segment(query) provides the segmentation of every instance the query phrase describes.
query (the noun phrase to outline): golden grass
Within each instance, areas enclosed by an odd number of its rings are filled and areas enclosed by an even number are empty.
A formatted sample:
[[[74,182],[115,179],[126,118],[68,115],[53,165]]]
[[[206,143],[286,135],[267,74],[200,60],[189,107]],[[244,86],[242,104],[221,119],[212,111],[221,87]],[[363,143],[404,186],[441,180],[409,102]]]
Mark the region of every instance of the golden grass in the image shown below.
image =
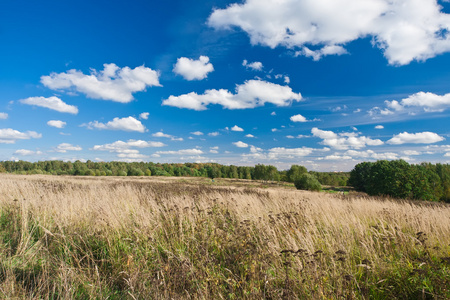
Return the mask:
[[[82,298],[83,292],[74,292],[74,286],[84,281],[91,298],[112,296],[111,280],[114,276],[114,288],[130,298],[194,298],[309,298],[363,298],[387,295],[402,297],[392,278],[392,272],[407,268],[411,274],[426,267],[421,262],[431,266],[435,262],[450,256],[450,206],[443,204],[412,202],[357,196],[307,192],[284,187],[254,188],[255,182],[222,180],[212,184],[210,180],[202,178],[177,178],[69,177],[0,175],[0,209],[16,210],[20,217],[21,238],[13,252],[5,246],[0,247],[0,259],[4,261],[0,278],[0,296],[38,298],[52,295],[57,298]],[[118,239],[127,245],[109,249],[107,254],[117,259],[109,264],[121,271],[106,275],[104,263],[96,252],[88,247],[92,238],[104,239],[107,246]],[[39,270],[40,282],[30,283],[18,276],[17,270],[28,270],[26,266],[37,257],[44,261]],[[448,288],[439,291],[422,289],[423,295],[438,298],[448,295]],[[450,284],[448,271],[438,270],[443,284]],[[56,257],[51,253],[54,246],[72,258]],[[149,257],[156,257],[157,264],[146,261]],[[42,278],[59,282],[51,284],[44,283]],[[416,291],[404,291],[405,295],[415,295]],[[85,253],[76,257],[74,250]],[[175,277],[178,283],[172,282],[170,277]],[[178,284],[184,281],[182,289]]]

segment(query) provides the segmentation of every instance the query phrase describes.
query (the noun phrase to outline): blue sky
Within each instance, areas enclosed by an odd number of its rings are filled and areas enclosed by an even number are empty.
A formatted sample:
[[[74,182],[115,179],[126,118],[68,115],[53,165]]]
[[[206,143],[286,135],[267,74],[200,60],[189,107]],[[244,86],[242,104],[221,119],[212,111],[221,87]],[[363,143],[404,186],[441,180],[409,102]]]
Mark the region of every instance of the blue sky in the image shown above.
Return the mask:
[[[449,1],[421,0],[296,0],[196,1],[46,1],[32,2],[19,0],[0,2],[0,160],[63,160],[183,162],[211,162],[240,165],[271,164],[285,170],[292,164],[303,164],[310,170],[329,171],[349,171],[359,162],[383,159],[404,159],[411,163],[430,162],[450,163],[450,5]]]

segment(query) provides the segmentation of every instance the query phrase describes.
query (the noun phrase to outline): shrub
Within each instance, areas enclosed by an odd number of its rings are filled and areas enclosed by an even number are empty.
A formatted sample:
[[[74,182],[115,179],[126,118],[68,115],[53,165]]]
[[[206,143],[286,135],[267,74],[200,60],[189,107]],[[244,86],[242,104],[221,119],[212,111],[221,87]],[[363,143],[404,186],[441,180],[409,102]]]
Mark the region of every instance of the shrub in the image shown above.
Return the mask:
[[[303,190],[318,191],[322,190],[322,186],[321,185],[315,176],[314,176],[310,174],[306,173],[301,175],[298,179],[294,181],[294,184],[297,189]]]

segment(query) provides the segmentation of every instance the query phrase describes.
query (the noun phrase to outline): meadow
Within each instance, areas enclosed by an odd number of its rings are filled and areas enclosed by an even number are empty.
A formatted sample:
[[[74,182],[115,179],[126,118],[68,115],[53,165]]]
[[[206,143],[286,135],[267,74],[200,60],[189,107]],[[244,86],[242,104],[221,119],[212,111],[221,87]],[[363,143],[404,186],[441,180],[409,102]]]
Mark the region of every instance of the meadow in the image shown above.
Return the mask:
[[[450,299],[450,205],[443,203],[408,201],[367,196],[361,193],[332,193],[300,191],[291,185],[273,184],[247,180],[168,177],[86,177],[0,174],[0,298],[7,299]]]

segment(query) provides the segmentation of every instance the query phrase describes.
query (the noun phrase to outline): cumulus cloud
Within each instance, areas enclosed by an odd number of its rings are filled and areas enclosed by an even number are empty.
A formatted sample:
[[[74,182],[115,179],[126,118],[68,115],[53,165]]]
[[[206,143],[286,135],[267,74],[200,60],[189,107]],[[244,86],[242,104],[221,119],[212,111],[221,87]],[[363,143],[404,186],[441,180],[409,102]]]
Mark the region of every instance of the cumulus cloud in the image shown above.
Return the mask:
[[[405,150],[402,152],[406,155],[410,156],[414,156],[421,155],[421,152],[414,150]]]
[[[300,49],[304,56],[309,50],[314,52],[308,55],[317,59],[324,55],[345,53],[344,45],[356,40],[367,37],[372,37],[372,43],[381,50],[390,64],[399,65],[405,65],[414,60],[421,61],[425,60],[450,50],[450,16],[441,11],[442,7],[434,0],[421,1],[415,0],[392,1],[388,0],[302,0],[298,1],[256,0],[247,0],[242,3],[231,4],[226,9],[215,9],[208,19],[209,26],[219,29],[229,29],[237,26],[248,34],[253,45],[258,44],[272,47],[282,46],[292,49]],[[314,46],[314,50],[309,49]]]
[[[382,152],[378,153],[372,150],[360,151],[353,150],[349,150],[344,153],[344,155],[349,156],[351,156],[353,159],[358,158],[380,160],[396,160],[400,158],[398,154],[397,153],[389,152]]]
[[[350,148],[357,149],[363,148],[367,146],[367,145],[376,146],[384,144],[382,140],[376,139],[375,140],[364,136],[359,136],[359,134],[355,132],[347,133],[343,133],[337,134],[331,131],[325,131],[314,127],[311,131],[314,137],[317,137],[323,140],[321,143],[323,144],[339,150],[345,150]]]
[[[132,94],[136,92],[145,91],[147,87],[156,86],[161,86],[159,82],[159,72],[153,70],[144,66],[140,66],[133,69],[128,67],[120,68],[113,63],[109,64],[104,64],[104,69],[100,71],[92,69],[89,75],[84,74],[80,71],[74,69],[61,73],[52,73],[48,76],[41,76],[41,83],[45,86],[53,90],[67,90],[71,92],[75,91],[85,94],[88,98],[107,100],[124,103],[128,103],[134,99]]]
[[[179,138],[172,135],[166,134],[162,132],[157,132],[152,134],[153,137],[158,137],[169,138],[173,141],[183,141],[183,138]]]
[[[138,140],[135,140],[131,139],[126,142],[119,140],[113,143],[109,144],[100,145],[96,145],[90,150],[101,151],[105,151],[121,153],[126,153],[129,149],[134,147],[137,148],[163,147],[168,145],[163,144],[165,143],[150,141]]]
[[[156,154],[161,155],[196,155],[203,154],[203,151],[199,149],[181,149],[183,150],[171,151],[157,151]]]
[[[389,140],[386,143],[396,145],[408,143],[419,144],[429,144],[439,142],[444,140],[444,138],[435,133],[431,132],[412,133],[405,132],[395,135]]]
[[[26,156],[37,155],[41,155],[44,154],[40,151],[35,151],[23,149],[19,149],[14,152],[14,155]]]
[[[8,114],[3,112],[0,112],[0,119],[7,119],[8,118]]]
[[[232,144],[239,148],[245,148],[249,147],[249,145],[241,141],[237,141],[239,142],[233,142]]]
[[[0,143],[9,144],[13,144],[18,140],[22,140],[34,138],[41,138],[43,134],[40,134],[34,131],[30,131],[22,132],[9,128],[3,128],[5,129],[0,129]]]
[[[145,126],[138,120],[130,116],[131,117],[121,118],[116,117],[113,120],[106,123],[102,123],[97,121],[89,122],[88,124],[84,124],[81,126],[85,126],[89,129],[112,130],[133,131],[141,132],[142,134],[146,130]]]
[[[433,93],[427,92],[428,93],[423,92],[419,92],[412,95],[407,98],[402,100],[402,106],[414,106],[423,107],[425,111],[441,111],[446,108],[450,107],[450,94],[441,95],[437,95]]]
[[[334,155],[330,155],[323,157],[317,159],[320,160],[334,160],[338,161],[343,160],[351,160],[352,158],[353,157],[349,156],[333,154]]]
[[[183,76],[187,80],[191,81],[194,80],[200,80],[205,79],[210,72],[214,71],[214,67],[209,61],[209,57],[205,56],[200,56],[199,60],[195,60],[184,57],[178,58],[173,70],[177,74]]]
[[[59,128],[60,128],[60,129],[65,127],[67,123],[59,120],[51,120],[47,122],[47,125],[52,127]]]
[[[245,137],[250,138],[255,138],[255,136],[251,134],[247,134],[246,136],[245,134]]]
[[[191,109],[199,111],[206,110],[208,105],[213,104],[221,105],[225,108],[230,109],[247,109],[265,105],[267,103],[271,103],[277,106],[288,106],[294,101],[301,101],[302,97],[300,93],[294,93],[290,87],[276,84],[260,80],[250,80],[241,85],[237,85],[234,94],[225,89],[215,90],[217,89],[206,90],[205,93],[200,95],[194,92],[177,96],[171,96],[163,101],[163,105],[174,106],[174,107]]]
[[[263,69],[263,65],[262,63],[257,61],[250,63],[246,60],[244,60],[242,64],[244,66],[248,69],[250,69],[255,71],[259,71]]]
[[[71,144],[67,143],[60,143],[55,149],[56,152],[62,153],[66,153],[68,151],[81,151],[82,149],[79,145],[75,146]]]
[[[293,148],[277,147],[266,150],[253,146],[250,146],[250,153],[241,155],[245,161],[253,160],[259,163],[262,161],[275,161],[278,163],[284,161],[290,165],[293,160],[297,160],[311,155],[314,153],[320,153],[327,152],[330,150],[329,148],[317,149],[305,147],[299,148]]]
[[[298,115],[291,116],[290,119],[293,122],[308,122],[308,121],[305,117],[300,114],[296,114]]]
[[[242,132],[244,131],[244,129],[236,125],[232,127],[231,130],[231,131]]]
[[[269,149],[268,159],[272,159],[293,158],[304,157],[310,155],[314,150],[314,149],[306,147],[298,148],[293,148],[275,147],[277,148],[273,148]]]
[[[207,136],[211,136],[215,137],[220,135],[220,133],[218,132],[212,132],[207,134],[209,135]]]
[[[374,127],[376,128],[374,129],[384,129],[384,126],[380,125],[378,125]]]
[[[130,161],[135,160],[140,161],[144,158],[148,157],[148,156],[141,154],[138,149],[132,149],[135,148],[142,148],[161,147],[168,146],[160,142],[149,141],[139,140],[133,140],[131,139],[126,142],[119,140],[113,143],[109,144],[100,145],[96,145],[90,150],[101,151],[107,151],[111,153],[115,153],[120,159],[126,161]]]
[[[69,105],[64,102],[59,98],[54,96],[53,96],[48,98],[42,97],[30,97],[26,99],[19,100],[19,102],[23,103],[24,104],[42,107],[46,108],[60,112],[65,113],[77,114],[79,109],[75,106]]]
[[[144,112],[140,114],[139,117],[141,119],[147,120],[149,116],[149,113],[148,112]]]
[[[399,102],[395,100],[391,101],[385,101],[386,106],[396,111],[401,111],[405,110],[409,108],[416,108],[423,109],[424,112],[441,112],[449,108],[450,108],[450,94],[441,95],[437,95],[433,93],[427,92],[418,92],[404,99]],[[407,112],[411,113],[411,111]]]

